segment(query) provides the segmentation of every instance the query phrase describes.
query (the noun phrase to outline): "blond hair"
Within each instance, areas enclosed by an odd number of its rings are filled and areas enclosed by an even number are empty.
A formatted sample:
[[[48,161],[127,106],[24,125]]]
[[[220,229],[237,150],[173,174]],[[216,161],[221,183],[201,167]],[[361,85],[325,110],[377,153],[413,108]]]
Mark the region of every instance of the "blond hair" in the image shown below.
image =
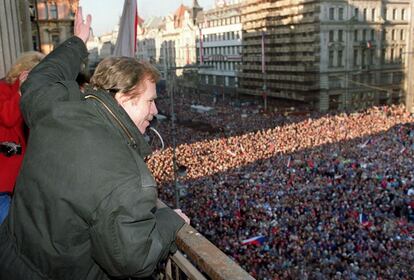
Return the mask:
[[[146,62],[140,62],[136,59],[127,57],[109,57],[99,63],[90,81],[91,85],[97,88],[106,90],[113,94],[118,92],[127,93],[134,89],[138,85],[142,85],[143,80],[148,80],[156,84],[160,77],[159,71],[152,65]],[[144,89],[137,92],[138,94],[142,93]],[[136,97],[131,94],[131,98]]]
[[[29,71],[35,66],[43,59],[45,55],[42,53],[34,51],[30,51],[28,52],[22,53],[17,60],[12,66],[11,68],[6,75],[5,80],[6,82],[10,84],[14,83],[19,76],[21,72],[25,71]]]

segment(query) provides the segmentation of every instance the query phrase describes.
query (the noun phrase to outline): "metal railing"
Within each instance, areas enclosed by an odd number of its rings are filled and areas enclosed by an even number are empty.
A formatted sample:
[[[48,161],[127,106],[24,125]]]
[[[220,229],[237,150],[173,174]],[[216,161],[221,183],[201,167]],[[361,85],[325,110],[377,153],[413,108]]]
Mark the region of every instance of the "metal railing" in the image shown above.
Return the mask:
[[[191,226],[186,224],[177,234],[176,242],[179,250],[173,255],[168,260],[165,272],[165,279],[172,280],[179,280],[183,279],[200,280],[206,279],[219,280],[254,280],[254,278],[250,275],[236,263],[226,255]]]

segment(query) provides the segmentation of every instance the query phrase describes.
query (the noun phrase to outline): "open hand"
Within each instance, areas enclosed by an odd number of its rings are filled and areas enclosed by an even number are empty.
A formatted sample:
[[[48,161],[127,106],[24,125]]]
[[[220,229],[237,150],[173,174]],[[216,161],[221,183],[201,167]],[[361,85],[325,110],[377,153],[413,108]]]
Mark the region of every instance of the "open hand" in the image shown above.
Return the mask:
[[[181,209],[174,209],[175,212],[188,224],[190,224],[190,219],[183,213]]]
[[[84,22],[82,10],[82,7],[78,7],[75,17],[74,28],[74,35],[78,37],[85,43],[86,43],[89,37],[90,33],[91,19],[92,19],[91,15],[87,15],[86,20],[86,22]]]

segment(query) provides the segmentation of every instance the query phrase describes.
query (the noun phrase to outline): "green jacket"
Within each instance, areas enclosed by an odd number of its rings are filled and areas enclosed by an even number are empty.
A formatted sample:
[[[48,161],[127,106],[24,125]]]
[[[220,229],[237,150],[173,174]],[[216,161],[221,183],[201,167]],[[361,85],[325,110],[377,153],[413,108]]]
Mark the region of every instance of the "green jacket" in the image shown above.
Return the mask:
[[[127,114],[107,92],[88,89],[85,94],[81,93],[75,79],[83,61],[87,56],[85,45],[79,38],[73,36],[45,58],[30,74],[22,89],[21,109],[31,132],[28,147],[16,188],[9,217],[2,229],[3,234],[0,243],[8,241],[10,250],[17,251],[16,257],[28,266],[39,279],[101,279],[133,277],[145,277],[151,275],[159,261],[177,249],[174,242],[176,233],[185,223],[171,208],[156,209],[157,192],[156,184],[143,159],[150,151],[142,135]],[[30,277],[20,278],[9,272],[8,279],[30,279]],[[0,257],[0,272],[4,267],[2,253]]]

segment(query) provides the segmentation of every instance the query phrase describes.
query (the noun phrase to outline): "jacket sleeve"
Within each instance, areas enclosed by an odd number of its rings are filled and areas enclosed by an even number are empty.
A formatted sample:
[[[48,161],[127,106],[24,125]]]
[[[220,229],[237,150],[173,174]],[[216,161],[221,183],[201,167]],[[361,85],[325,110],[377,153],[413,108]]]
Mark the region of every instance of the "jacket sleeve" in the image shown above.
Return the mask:
[[[6,127],[13,127],[15,126],[21,121],[22,117],[19,106],[20,99],[20,95],[18,93],[14,93],[9,96],[11,98],[1,98],[0,96],[0,125]],[[0,93],[1,95],[2,88],[0,84]]]
[[[175,237],[179,229],[184,225],[184,221],[170,208],[155,209],[156,187],[139,188],[135,187],[119,187],[103,201],[95,213],[96,221],[91,230],[92,248],[92,256],[107,273],[115,277],[146,277],[152,274],[160,260],[165,259],[168,255],[176,250]]]
[[[70,100],[69,92],[66,85],[60,83],[67,81],[72,81],[75,83],[76,78],[88,54],[86,47],[82,40],[75,36],[67,40],[48,55],[31,71],[27,79],[22,85],[21,89],[22,95],[20,106],[24,117],[30,128],[41,115],[50,110],[54,102],[59,101]]]

